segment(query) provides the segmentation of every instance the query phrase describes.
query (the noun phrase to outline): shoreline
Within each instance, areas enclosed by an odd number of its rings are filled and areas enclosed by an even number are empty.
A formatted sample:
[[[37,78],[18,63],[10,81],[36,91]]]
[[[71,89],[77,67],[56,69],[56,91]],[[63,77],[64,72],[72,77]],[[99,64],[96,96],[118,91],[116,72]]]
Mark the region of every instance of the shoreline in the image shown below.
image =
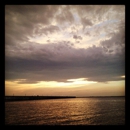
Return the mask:
[[[5,102],[14,101],[20,101],[33,100],[38,100],[51,99],[58,99],[71,98],[76,98],[76,96],[5,96]]]
[[[36,95],[38,96],[5,96],[5,102],[16,101],[21,101],[36,100],[40,100],[55,99],[59,99],[74,98],[111,98],[116,97],[114,98],[118,97],[116,98],[123,97],[125,98],[125,96],[89,96],[83,97],[69,96],[40,96]]]

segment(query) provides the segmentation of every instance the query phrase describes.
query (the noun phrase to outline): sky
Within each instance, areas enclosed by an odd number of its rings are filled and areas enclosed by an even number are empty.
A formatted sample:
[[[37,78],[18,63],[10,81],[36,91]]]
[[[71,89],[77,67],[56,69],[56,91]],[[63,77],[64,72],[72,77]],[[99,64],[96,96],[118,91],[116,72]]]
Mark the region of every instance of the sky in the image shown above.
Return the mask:
[[[5,95],[26,95],[63,96],[125,96],[125,5],[6,5],[5,8]]]

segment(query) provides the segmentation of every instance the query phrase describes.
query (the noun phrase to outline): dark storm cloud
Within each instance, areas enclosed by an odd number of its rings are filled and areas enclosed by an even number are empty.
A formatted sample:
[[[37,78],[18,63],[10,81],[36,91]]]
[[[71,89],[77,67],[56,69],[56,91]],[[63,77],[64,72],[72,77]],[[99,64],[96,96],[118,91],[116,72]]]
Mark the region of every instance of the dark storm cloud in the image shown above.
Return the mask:
[[[28,79],[24,81],[20,81],[20,83],[24,82],[24,84],[27,80],[27,82],[48,81],[64,81],[64,82],[68,79],[70,79],[84,77],[88,78],[88,80],[103,82],[116,80],[120,80],[120,78],[115,79],[120,75],[124,75],[124,56],[122,55],[114,55],[108,56],[108,55],[104,53],[103,48],[94,46],[87,49],[80,49],[68,48],[67,46],[59,44],[60,45],[55,46],[55,51],[51,48],[46,49],[46,55],[43,55],[45,50],[44,49],[40,51],[37,48],[37,52],[34,52],[34,51],[30,54],[26,53],[26,59],[24,55],[24,57],[6,57],[6,78],[7,80],[16,79]],[[42,45],[41,48],[45,47],[45,45]],[[30,58],[27,59],[27,57],[30,57]],[[33,58],[31,58],[32,54]],[[98,75],[101,74],[100,76]]]
[[[13,41],[19,40],[17,41],[21,40],[23,41],[28,40],[28,36],[34,36],[33,31],[35,27],[36,25],[36,28],[38,24],[45,25],[49,26],[50,23],[54,16],[54,13],[58,10],[59,6],[53,5],[55,6],[43,5],[39,6],[35,5],[8,5],[6,6],[5,7],[5,24],[6,40],[11,39],[16,39]],[[42,30],[45,31],[53,31],[58,28],[54,26],[52,26],[50,27],[46,27]],[[9,42],[5,42],[8,43],[9,45]]]
[[[114,33],[108,34],[112,37],[110,39],[101,41],[101,43],[100,43],[105,49],[110,50],[111,50],[112,53],[112,49],[114,53],[115,51],[117,54],[121,51],[124,51],[121,53],[125,53],[124,52],[125,47],[124,49],[125,45],[125,32],[124,27],[122,30],[122,28],[116,33]]]
[[[26,25],[27,23],[29,26],[30,23],[35,24],[40,23],[45,24],[49,24],[51,21],[53,17],[53,16],[60,6],[54,5],[55,6],[47,5],[13,5],[15,6],[11,5],[7,5],[6,7],[5,5],[5,10],[7,18],[12,18],[13,21],[16,16],[19,19],[17,20],[21,20],[21,24],[22,24]],[[29,22],[29,23],[26,22],[26,20]]]

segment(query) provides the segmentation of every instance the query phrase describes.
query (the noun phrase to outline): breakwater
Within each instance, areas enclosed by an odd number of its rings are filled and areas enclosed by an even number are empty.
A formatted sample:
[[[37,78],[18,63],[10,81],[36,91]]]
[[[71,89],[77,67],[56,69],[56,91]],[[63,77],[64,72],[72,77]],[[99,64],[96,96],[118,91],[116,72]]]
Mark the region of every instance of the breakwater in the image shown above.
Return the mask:
[[[50,99],[57,99],[70,98],[76,98],[76,96],[5,96],[5,101],[18,101],[31,100],[37,100]]]

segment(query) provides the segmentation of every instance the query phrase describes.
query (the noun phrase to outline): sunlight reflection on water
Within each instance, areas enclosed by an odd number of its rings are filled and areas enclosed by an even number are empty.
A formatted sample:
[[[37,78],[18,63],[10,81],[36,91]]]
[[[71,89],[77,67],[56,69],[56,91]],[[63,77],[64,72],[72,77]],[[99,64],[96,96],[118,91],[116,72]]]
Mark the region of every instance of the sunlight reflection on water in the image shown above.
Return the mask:
[[[7,102],[5,102],[5,124],[22,125],[82,125],[120,125],[118,124],[124,125],[125,123],[125,98],[76,98],[72,99],[53,99],[47,100],[27,101]]]

